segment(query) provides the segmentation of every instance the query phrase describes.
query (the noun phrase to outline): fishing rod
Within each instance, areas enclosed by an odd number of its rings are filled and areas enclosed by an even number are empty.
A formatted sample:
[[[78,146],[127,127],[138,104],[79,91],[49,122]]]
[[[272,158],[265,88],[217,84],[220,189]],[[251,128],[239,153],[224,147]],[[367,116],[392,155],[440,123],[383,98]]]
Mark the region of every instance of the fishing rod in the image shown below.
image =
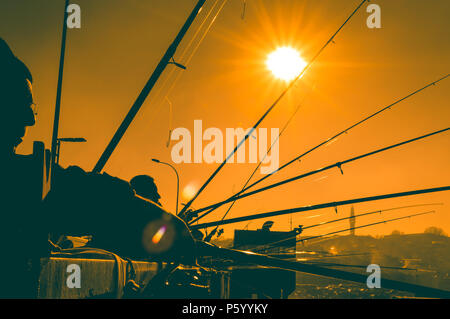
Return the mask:
[[[367,157],[407,144],[438,134],[443,133],[450,130],[450,128],[446,128],[440,130],[398,143],[367,153],[357,156],[351,158],[343,161],[337,162],[328,166],[305,173],[267,186],[250,192],[239,195],[218,203],[196,210],[195,213],[199,214],[198,213],[212,208],[216,208],[222,205],[231,201],[240,199],[283,185],[318,173],[334,168],[338,167],[340,171],[343,175],[342,165]],[[191,224],[197,221],[206,216],[208,212],[201,215],[192,221]]]
[[[335,258],[346,257],[363,256],[371,255],[371,253],[369,252],[362,252],[358,253],[354,253],[335,255],[331,255],[316,257],[309,257],[309,260],[313,261],[314,260],[324,259]]]
[[[426,204],[412,205],[393,208],[392,208],[381,210],[374,211],[366,213],[358,214],[356,215],[343,218],[336,219],[329,221],[316,224],[308,226],[301,228],[304,230],[321,226],[341,221],[345,220],[359,217],[366,216],[379,213],[380,214],[384,212],[389,211],[401,209],[417,207],[426,206],[443,205],[443,203],[432,203],[430,204]]]
[[[277,216],[314,210],[332,207],[336,207],[351,204],[374,201],[385,199],[402,197],[446,191],[450,190],[450,186],[442,186],[444,187],[439,187],[416,190],[403,192],[379,195],[359,198],[340,201],[329,202],[325,203],[280,210],[269,212],[256,214],[228,219],[221,221],[208,222],[190,226],[191,229],[202,229],[219,225],[223,225],[266,218]]]
[[[297,261],[293,261],[272,257],[251,252],[242,251],[218,247],[205,242],[197,242],[197,248],[202,256],[210,256],[214,258],[227,259],[238,262],[254,264],[262,266],[279,268],[287,270],[298,271],[304,273],[338,279],[365,284],[367,283],[367,275],[364,275],[346,271],[329,268]],[[450,298],[450,292],[443,290],[394,280],[383,278],[383,288],[409,292],[413,293],[417,296],[427,297]]]
[[[331,258],[349,257],[360,256],[366,256],[372,254],[368,252],[363,253],[341,254],[337,255],[320,256],[316,257],[306,257],[298,259],[300,261],[309,261],[313,262],[315,260],[319,260]],[[298,252],[291,252],[287,251],[289,252],[279,252],[275,254],[276,253],[271,253],[270,256],[276,256],[291,255],[300,253]],[[305,259],[308,258],[307,260]]]
[[[447,74],[439,79],[430,83],[423,87],[409,94],[408,95],[397,100],[391,104],[373,113],[365,118],[354,124],[330,138],[326,140],[314,147],[302,154],[296,157],[283,165],[278,169],[273,171],[251,185],[247,187],[244,191],[258,184],[264,180],[269,177],[295,162],[299,160],[306,155],[310,153],[320,147],[334,140],[344,133],[348,133],[348,131],[370,119],[383,112],[387,110],[392,108],[392,107],[424,90],[430,87],[435,85],[439,82],[447,78],[450,74]]]
[[[351,230],[368,227],[376,225],[385,223],[404,219],[418,216],[423,215],[434,213],[436,211],[427,211],[429,212],[424,212],[405,216],[392,219],[384,220],[382,221],[369,224],[353,227],[348,228],[319,235],[315,236],[312,236],[296,240],[296,243],[324,237],[344,232]],[[256,251],[267,251],[265,250],[270,249],[277,248],[278,243],[274,244],[271,244],[264,248],[255,250]]]
[[[140,109],[163,72],[169,64],[174,64],[179,67],[184,67],[174,61],[174,55],[180,43],[200,11],[206,1],[207,0],[199,0],[184,24],[174,40],[165,53],[156,67],[154,71],[139,95],[117,130],[109,143],[96,164],[93,170],[94,173],[100,173],[106,164],[115,149]]]
[[[58,75],[57,90],[55,108],[53,127],[52,137],[51,152],[51,163],[50,161],[51,173],[49,174],[53,174],[56,163],[57,156],[58,142],[58,135],[60,115],[61,104],[62,88],[64,68],[65,54],[66,47],[67,27],[68,8],[70,0],[66,0],[65,2],[63,23],[61,44],[60,55],[59,70]]]
[[[378,222],[373,223],[359,226],[351,227],[346,229],[335,231],[325,234],[303,238],[296,240],[296,242],[301,242],[313,239],[325,237],[326,236],[335,234],[351,230],[368,227],[376,225],[390,222],[404,219],[413,217],[435,213],[434,209],[433,211],[430,211],[414,214],[401,217],[385,220]]]
[[[313,228],[342,221],[354,218],[371,215],[385,212],[395,210],[418,207],[429,206],[439,205],[443,205],[443,203],[432,203],[428,204],[424,204],[412,205],[405,206],[386,209],[373,211],[356,215],[332,220],[308,226],[302,227],[301,228],[302,232],[307,229]],[[299,233],[294,236],[280,240],[275,242],[269,243],[262,245],[263,246],[270,246],[294,239],[299,235],[301,234]]]
[[[302,259],[298,259],[295,257],[282,258],[285,256],[289,255],[289,256],[293,255],[293,253],[286,252],[288,253],[271,253],[270,256],[284,259],[289,260],[297,260],[305,263],[306,264],[318,265],[322,266],[337,267],[360,268],[366,269],[368,265],[344,264],[325,261],[321,261],[321,259],[332,258],[350,257],[359,256],[369,256],[372,254],[368,252],[356,254],[347,254],[327,256],[320,257],[314,258]],[[380,266],[381,268],[391,270],[401,270],[418,271],[418,268],[411,268],[395,266]]]
[[[200,36],[200,38],[190,54],[187,58],[183,64],[185,65],[189,64],[191,60],[197,51],[203,41],[222,10],[226,4],[228,0],[224,0],[218,7],[217,11],[212,18],[209,24]],[[188,45],[182,54],[183,55],[179,58],[183,58],[185,54],[187,54],[189,48],[194,42],[201,29],[202,29],[204,24],[209,18],[209,17],[213,12],[219,0],[216,1],[204,19]],[[179,79],[181,78],[182,72],[179,72],[171,82],[166,92],[165,98],[169,101],[168,96],[171,92],[176,86]],[[166,146],[169,147],[171,140],[170,140],[172,132],[172,128],[170,126],[169,131],[168,140]],[[172,119],[172,109],[170,109],[170,119]],[[166,82],[169,80],[171,74],[167,77]]]
[[[187,210],[206,187],[214,178],[225,165],[227,162],[245,142],[253,132],[268,115],[288,92],[310,67],[322,52],[333,40],[341,30],[360,8],[367,0],[363,0],[358,6],[338,29],[325,44],[316,54],[305,67],[296,78],[291,81],[286,88],[281,94],[258,120],[252,127],[248,133],[244,137],[236,146],[234,149],[225,159],[200,188],[194,196],[183,208],[180,214],[182,214]]]
[[[299,104],[282,129],[275,140],[268,149],[266,153],[262,159],[259,162],[247,180],[239,193],[243,191],[259,168],[267,156],[270,152],[273,146],[277,143],[281,136],[295,116],[303,103],[303,101]],[[204,241],[205,241],[209,242],[216,233],[218,229],[219,226],[217,226],[205,237]],[[236,200],[231,203],[231,204],[221,219],[223,221],[233,207],[236,202]]]
[[[370,119],[387,110],[407,99],[432,86],[433,86],[447,78],[450,74],[448,74],[416,90],[388,105],[382,108],[350,126],[334,135],[334,136],[325,140],[303,153],[284,164],[276,170],[268,174],[256,181],[248,187],[245,187],[238,192],[227,199],[228,200],[240,195],[249,189],[260,183],[268,178],[274,174],[278,172],[312,152],[327,144],[336,139],[345,133],[347,133],[354,128],[362,124]],[[207,215],[219,207],[214,207],[209,210],[205,215]]]
[[[335,267],[354,268],[358,268],[367,269],[367,265],[346,264],[335,263],[321,262],[311,262],[307,261],[306,264],[319,265],[323,267]],[[419,269],[413,268],[407,268],[391,266],[381,266],[380,264],[380,268],[390,270],[395,270],[412,271],[416,271]]]

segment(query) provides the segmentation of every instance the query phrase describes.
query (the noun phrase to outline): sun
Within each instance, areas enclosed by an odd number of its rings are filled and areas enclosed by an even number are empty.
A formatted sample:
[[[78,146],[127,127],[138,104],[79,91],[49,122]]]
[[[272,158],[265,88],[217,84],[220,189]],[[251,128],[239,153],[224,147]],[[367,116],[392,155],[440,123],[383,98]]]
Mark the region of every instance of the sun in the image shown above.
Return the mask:
[[[268,55],[266,62],[267,67],[273,74],[277,78],[281,79],[285,81],[290,81],[296,78],[306,66],[307,64],[301,57],[298,51],[293,48],[289,47],[280,47]]]

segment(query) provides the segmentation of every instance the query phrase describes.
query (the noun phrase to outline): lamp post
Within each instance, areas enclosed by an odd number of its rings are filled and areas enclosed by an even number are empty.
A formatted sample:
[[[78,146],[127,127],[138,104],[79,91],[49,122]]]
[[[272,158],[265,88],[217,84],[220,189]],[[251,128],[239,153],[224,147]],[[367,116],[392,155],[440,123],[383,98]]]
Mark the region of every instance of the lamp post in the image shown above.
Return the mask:
[[[56,147],[54,156],[54,160],[56,164],[59,164],[60,154],[61,143],[64,142],[77,143],[81,143],[86,142],[88,141],[84,138],[79,137],[77,138],[57,138],[56,143]]]
[[[160,161],[160,160],[153,158],[152,160],[153,162],[166,165],[173,169],[174,173],[175,172],[177,179],[177,187],[176,204],[176,215],[178,215],[178,211],[179,193],[179,176],[177,171],[174,166],[173,166],[169,163]]]

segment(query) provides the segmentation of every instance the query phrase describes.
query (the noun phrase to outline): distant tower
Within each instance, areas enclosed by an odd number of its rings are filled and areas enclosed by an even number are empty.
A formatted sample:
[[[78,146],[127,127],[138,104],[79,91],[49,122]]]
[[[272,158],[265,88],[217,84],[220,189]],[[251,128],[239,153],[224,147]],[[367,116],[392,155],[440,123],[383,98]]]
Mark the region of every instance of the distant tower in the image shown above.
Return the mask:
[[[355,224],[356,220],[354,211],[354,207],[352,204],[351,209],[349,221],[350,227],[350,234],[351,236],[355,236]]]

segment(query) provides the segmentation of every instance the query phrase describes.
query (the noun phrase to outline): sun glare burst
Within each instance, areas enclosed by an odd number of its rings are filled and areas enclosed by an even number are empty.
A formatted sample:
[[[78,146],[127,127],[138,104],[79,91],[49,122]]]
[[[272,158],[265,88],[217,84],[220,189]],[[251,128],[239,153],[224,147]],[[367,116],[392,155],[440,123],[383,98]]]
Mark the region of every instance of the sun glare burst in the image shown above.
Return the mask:
[[[281,79],[285,81],[290,81],[296,78],[306,66],[307,64],[301,57],[298,51],[290,47],[280,47],[268,55],[266,62],[267,67],[273,74],[277,78]]]

